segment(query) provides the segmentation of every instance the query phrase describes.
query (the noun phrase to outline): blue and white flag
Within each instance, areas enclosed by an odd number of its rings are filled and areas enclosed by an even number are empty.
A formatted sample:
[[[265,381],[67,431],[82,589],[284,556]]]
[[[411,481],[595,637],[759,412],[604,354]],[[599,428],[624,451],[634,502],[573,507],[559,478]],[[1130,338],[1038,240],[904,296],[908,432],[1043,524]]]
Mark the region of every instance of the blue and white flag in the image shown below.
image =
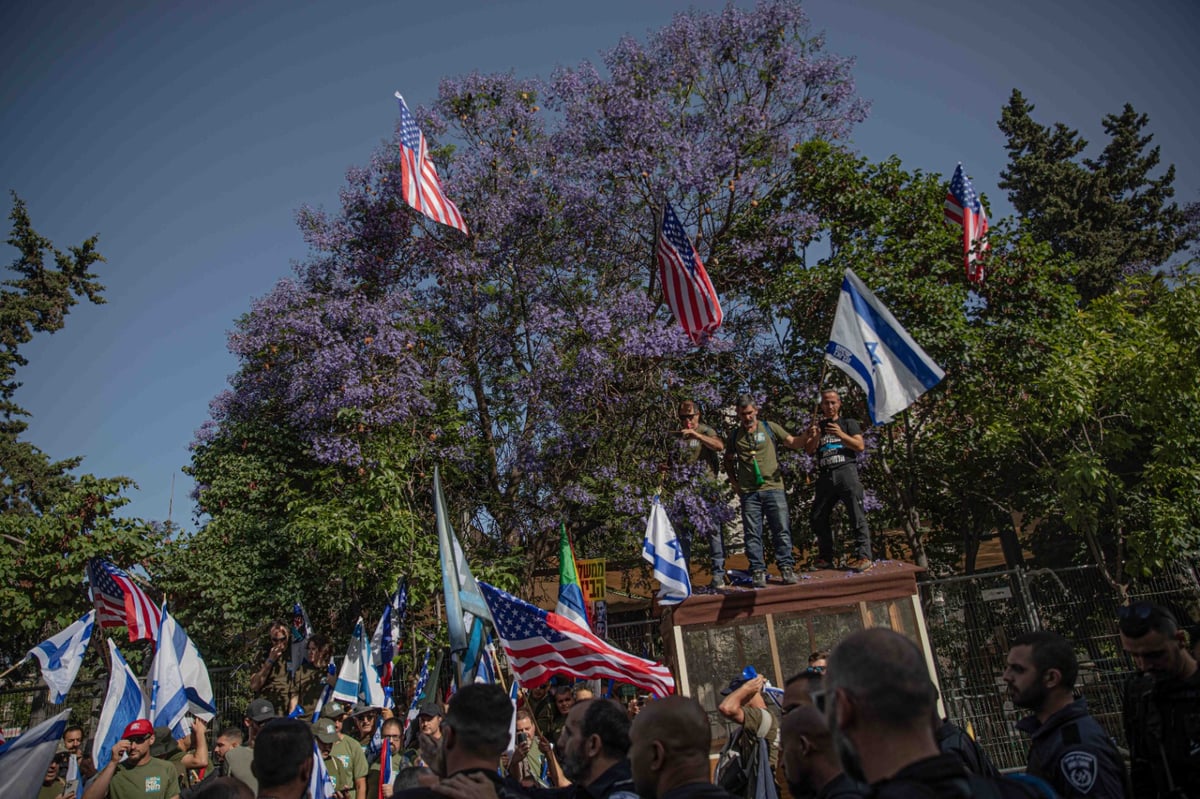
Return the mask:
[[[195,645],[164,605],[161,612],[157,651],[151,665],[149,676],[151,687],[150,718],[155,727],[164,726],[171,728],[173,736],[178,740],[191,732],[184,722],[185,716],[189,713],[207,722],[215,715],[215,698],[207,668]]]
[[[326,703],[332,699],[333,687],[326,679],[320,696],[317,701],[312,715],[311,722],[314,723],[319,720],[321,711]],[[331,660],[327,667],[327,676],[333,677],[337,672],[334,662]]]
[[[35,799],[38,795],[50,764],[66,728],[70,712],[69,708],[27,730],[23,734],[0,745],[0,796],[17,799]]]
[[[653,501],[643,544],[643,559],[652,564],[654,576],[661,583],[657,601],[662,605],[672,605],[680,603],[692,594],[687,564],[680,544],[661,502],[656,496]]]
[[[135,720],[148,718],[148,707],[140,684],[112,640],[106,639],[109,646],[111,668],[108,688],[95,736],[93,750],[93,760],[98,771],[104,769],[111,759],[112,748],[121,737],[126,727]]]
[[[63,630],[30,650],[26,657],[35,657],[40,663],[43,678],[50,689],[50,701],[56,704],[64,702],[80,668],[92,635],[96,613],[92,610]]]
[[[414,690],[410,706],[405,718],[403,732],[405,741],[408,741],[408,732],[413,722],[418,718],[419,712],[418,708],[425,690],[429,677],[429,666],[431,651],[427,646],[424,656],[422,666],[419,672],[417,684]]]
[[[403,627],[407,609],[408,596],[407,579],[402,577],[397,586],[397,591],[393,593],[384,609],[371,640],[374,665],[382,670],[383,665],[393,662],[396,651],[402,643]]]
[[[307,643],[313,632],[307,613],[300,602],[295,602],[293,606],[291,625],[289,631],[290,648],[287,669],[289,675],[294,675],[306,658],[307,652]]]
[[[866,393],[873,424],[887,423],[943,378],[945,373],[916,343],[883,305],[851,270],[846,269],[825,359],[848,374]]]
[[[314,739],[313,748],[313,767],[311,772],[307,795],[313,799],[329,799],[334,796],[336,789],[326,768],[317,743]]]
[[[351,703],[364,702],[372,707],[383,708],[385,699],[379,675],[372,662],[370,641],[365,636],[363,619],[359,617],[333,691],[333,698]]]

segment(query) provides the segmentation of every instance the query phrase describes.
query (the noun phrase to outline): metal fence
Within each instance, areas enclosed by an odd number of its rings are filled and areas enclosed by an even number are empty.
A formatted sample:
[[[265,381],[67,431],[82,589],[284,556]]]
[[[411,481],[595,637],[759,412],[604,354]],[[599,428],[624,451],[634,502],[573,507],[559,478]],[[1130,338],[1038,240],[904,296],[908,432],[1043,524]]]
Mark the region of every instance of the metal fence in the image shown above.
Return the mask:
[[[952,719],[970,730],[1000,768],[1021,768],[1025,763],[1029,738],[1014,729],[1016,721],[1026,713],[1012,707],[1001,678],[1010,641],[1019,634],[1036,629],[1054,630],[1074,641],[1081,666],[1077,687],[1097,720],[1123,745],[1121,714],[1121,688],[1134,666],[1120,646],[1116,610],[1123,600],[1095,565],[1059,569],[1013,570],[931,580],[920,584],[921,596],[946,710]],[[1129,595],[1184,610],[1200,602],[1200,562],[1175,564],[1158,577],[1133,584]]]

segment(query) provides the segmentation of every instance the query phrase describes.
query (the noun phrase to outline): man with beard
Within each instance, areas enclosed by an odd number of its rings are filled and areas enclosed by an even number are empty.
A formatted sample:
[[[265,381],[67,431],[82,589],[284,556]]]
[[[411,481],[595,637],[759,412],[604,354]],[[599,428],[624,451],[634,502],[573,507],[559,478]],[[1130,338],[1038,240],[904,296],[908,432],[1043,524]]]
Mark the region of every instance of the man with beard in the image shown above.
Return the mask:
[[[529,794],[537,799],[636,799],[627,754],[630,748],[629,732],[630,722],[624,709],[616,701],[589,699],[576,702],[568,711],[563,728],[555,747],[556,756],[563,774],[573,784],[565,788],[551,789],[530,789]]]
[[[786,711],[781,724],[781,754],[784,775],[792,799],[855,799],[866,796],[866,788],[845,774],[838,759],[828,727],[822,714],[810,705],[798,705]]]
[[[642,799],[734,799],[733,795],[709,781],[709,754],[711,742],[711,732],[706,712],[694,698],[669,696],[646,705],[634,720],[629,732],[630,746],[628,754],[631,772],[637,794]]]
[[[154,797],[158,799],[167,799],[179,795],[179,781],[175,768],[168,762],[151,757],[150,749],[154,739],[154,726],[144,718],[126,725],[120,740],[113,746],[110,759],[107,765],[99,771],[83,793],[83,799],[135,799],[139,797]]]
[[[1036,631],[1016,637],[1007,656],[1003,678],[1014,706],[1034,711],[1016,725],[1032,739],[1027,758],[1027,773],[1045,779],[1065,799],[1076,797],[1126,797],[1124,764],[1110,737],[1089,713],[1084,699],[1075,699],[1073,692],[1078,672],[1078,663],[1071,643],[1061,636],[1049,631]]]
[[[832,530],[830,522],[835,505],[841,501],[845,506],[854,535],[854,557],[846,565],[851,571],[864,572],[873,567],[870,533],[863,502],[864,494],[856,463],[857,454],[865,451],[865,442],[859,421],[841,416],[841,399],[838,391],[829,389],[821,393],[820,407],[822,419],[814,420],[801,439],[805,451],[817,459],[818,473],[810,519],[818,545],[818,556],[814,564],[817,569],[831,569],[834,559]]]
[[[817,699],[825,703],[827,719],[843,768],[851,778],[870,785],[869,796],[885,799],[962,799],[975,796],[1028,797],[1053,797],[1053,792],[1040,779],[1031,784],[1006,777],[995,781],[970,773],[955,754],[941,754],[935,741],[933,723],[937,694],[921,650],[905,636],[885,628],[870,628],[853,633],[838,644],[829,657],[824,694]]]
[[[1133,784],[1138,796],[1169,797],[1200,796],[1200,671],[1173,613],[1165,607],[1139,602],[1118,610],[1122,646],[1132,658],[1139,673],[1131,678],[1125,688],[1123,713],[1126,736],[1130,751]]]

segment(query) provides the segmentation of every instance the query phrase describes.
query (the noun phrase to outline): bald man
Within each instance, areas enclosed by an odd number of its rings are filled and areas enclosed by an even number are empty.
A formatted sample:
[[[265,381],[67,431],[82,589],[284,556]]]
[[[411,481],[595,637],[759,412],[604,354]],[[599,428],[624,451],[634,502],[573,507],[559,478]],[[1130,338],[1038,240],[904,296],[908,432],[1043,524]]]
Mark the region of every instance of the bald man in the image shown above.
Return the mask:
[[[856,799],[867,795],[866,787],[856,782],[844,773],[837,755],[829,729],[822,713],[810,704],[796,706],[786,712],[781,723],[781,759],[788,788],[793,797],[814,797],[818,799]]]
[[[631,725],[629,758],[635,787],[641,799],[735,799],[733,795],[709,782],[709,755],[711,747],[711,733],[707,715],[699,703],[693,698],[673,696],[648,703],[639,713]]]

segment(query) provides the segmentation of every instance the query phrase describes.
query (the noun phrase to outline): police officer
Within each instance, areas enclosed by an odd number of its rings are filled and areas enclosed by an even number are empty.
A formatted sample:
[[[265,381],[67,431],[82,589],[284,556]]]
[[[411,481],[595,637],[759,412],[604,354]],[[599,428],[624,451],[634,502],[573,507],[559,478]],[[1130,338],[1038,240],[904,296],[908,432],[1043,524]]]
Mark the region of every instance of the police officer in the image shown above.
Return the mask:
[[[1200,796],[1200,672],[1196,660],[1186,647],[1185,636],[1170,610],[1143,601],[1119,609],[1119,626],[1123,648],[1131,655],[1138,671],[1125,686],[1124,717],[1126,737],[1129,744],[1134,788],[1139,796],[1168,797]]]
[[[1007,656],[1003,677],[1013,704],[1034,712],[1017,723],[1017,728],[1032,737],[1027,759],[1027,773],[1045,779],[1065,799],[1075,797],[1124,799],[1127,795],[1125,767],[1110,736],[1089,713],[1084,699],[1075,699],[1073,692],[1078,673],[1078,663],[1071,643],[1060,635],[1047,631],[1036,631],[1016,637]]]

